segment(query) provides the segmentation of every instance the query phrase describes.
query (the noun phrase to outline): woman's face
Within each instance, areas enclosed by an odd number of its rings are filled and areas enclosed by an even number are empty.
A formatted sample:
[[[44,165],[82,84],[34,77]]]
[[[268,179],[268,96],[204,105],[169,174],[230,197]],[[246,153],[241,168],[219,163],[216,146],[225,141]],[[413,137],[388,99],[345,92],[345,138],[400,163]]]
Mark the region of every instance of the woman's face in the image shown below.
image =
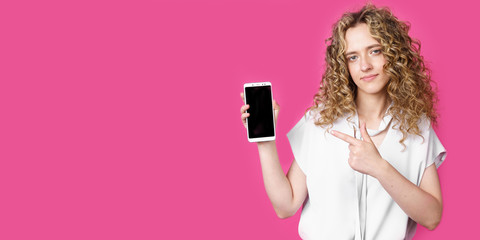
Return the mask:
[[[382,52],[380,43],[371,36],[368,25],[364,23],[362,23],[350,28],[346,31],[346,35],[345,37],[347,46],[345,55],[347,60],[349,73],[357,87],[358,94],[386,94],[385,88],[390,78],[384,73],[383,68],[386,61]]]

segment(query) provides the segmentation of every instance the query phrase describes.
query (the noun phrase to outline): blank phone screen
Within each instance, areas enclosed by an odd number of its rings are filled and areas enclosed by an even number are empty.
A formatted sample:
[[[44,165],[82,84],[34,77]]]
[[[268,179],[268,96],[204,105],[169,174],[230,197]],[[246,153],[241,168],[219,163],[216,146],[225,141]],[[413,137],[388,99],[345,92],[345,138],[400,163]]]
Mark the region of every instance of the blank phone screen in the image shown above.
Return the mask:
[[[251,114],[248,118],[248,129],[249,137],[252,138],[269,137],[274,136],[275,132],[274,129],[272,101],[271,86],[258,86],[254,87],[246,87],[245,90],[246,104],[250,104],[250,108],[246,111]]]

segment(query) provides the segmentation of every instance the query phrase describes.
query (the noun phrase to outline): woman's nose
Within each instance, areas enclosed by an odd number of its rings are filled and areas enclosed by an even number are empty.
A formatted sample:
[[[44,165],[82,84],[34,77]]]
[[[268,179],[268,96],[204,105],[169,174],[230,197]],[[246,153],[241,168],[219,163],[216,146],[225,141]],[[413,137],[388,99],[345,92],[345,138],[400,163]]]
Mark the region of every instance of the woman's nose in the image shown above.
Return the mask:
[[[372,69],[373,67],[370,62],[368,58],[368,57],[366,58],[362,58],[361,63],[361,70],[364,71],[368,71]]]

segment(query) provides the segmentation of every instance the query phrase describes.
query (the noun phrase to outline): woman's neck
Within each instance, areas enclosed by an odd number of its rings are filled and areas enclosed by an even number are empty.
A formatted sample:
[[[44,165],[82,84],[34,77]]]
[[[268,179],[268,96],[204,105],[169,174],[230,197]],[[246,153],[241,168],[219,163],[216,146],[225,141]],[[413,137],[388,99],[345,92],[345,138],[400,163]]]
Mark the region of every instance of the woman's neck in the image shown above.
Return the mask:
[[[358,114],[360,120],[367,123],[367,128],[373,129],[377,129],[380,122],[383,118],[386,111],[391,102],[388,97],[386,92],[375,94],[369,94],[358,92],[357,96],[355,100]]]

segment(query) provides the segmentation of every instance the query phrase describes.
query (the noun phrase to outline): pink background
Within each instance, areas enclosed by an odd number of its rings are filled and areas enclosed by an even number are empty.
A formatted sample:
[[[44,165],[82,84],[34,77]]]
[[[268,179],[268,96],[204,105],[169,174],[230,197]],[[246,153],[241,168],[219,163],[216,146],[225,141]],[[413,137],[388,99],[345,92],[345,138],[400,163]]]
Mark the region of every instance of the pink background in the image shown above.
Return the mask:
[[[281,106],[277,130],[280,161],[286,172],[293,158],[286,135],[310,104],[319,84],[323,68],[325,43],[332,25],[345,10],[357,10],[364,1],[217,0],[177,1],[20,1],[0,2],[0,239],[298,239],[297,228],[300,212],[285,221],[277,218],[265,193],[256,145],[248,142],[238,111],[242,103],[239,95],[245,82],[269,81],[273,84],[274,96]],[[478,7],[474,1],[402,1],[373,1],[379,6],[388,5],[399,18],[412,22],[411,35],[421,40],[423,54],[433,70],[433,77],[438,83],[441,115],[437,132],[448,152],[447,159],[439,170],[444,198],[444,215],[441,223],[433,233],[420,226],[415,239],[469,239],[478,234],[479,200],[478,188],[480,163],[476,152],[479,134],[478,113],[479,90],[478,65],[479,56]]]

